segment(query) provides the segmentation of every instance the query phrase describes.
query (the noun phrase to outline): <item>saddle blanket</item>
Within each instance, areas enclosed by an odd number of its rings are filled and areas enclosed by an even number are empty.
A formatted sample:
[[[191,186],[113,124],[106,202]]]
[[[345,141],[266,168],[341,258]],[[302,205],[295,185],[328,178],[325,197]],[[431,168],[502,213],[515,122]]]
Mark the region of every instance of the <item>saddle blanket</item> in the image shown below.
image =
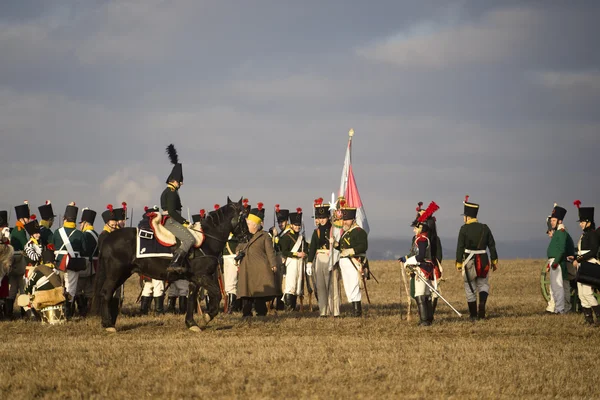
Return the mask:
[[[136,239],[136,257],[141,258],[159,257],[160,258],[172,258],[172,247],[178,243],[177,238],[161,224],[162,216],[158,213],[152,212],[145,215],[138,225]],[[199,248],[205,239],[200,226],[195,229],[188,229],[195,239],[194,248]]]
[[[136,258],[148,258],[152,257],[165,258],[172,258],[173,256],[170,246],[164,246],[157,241],[154,237],[154,231],[137,228],[136,253]]]

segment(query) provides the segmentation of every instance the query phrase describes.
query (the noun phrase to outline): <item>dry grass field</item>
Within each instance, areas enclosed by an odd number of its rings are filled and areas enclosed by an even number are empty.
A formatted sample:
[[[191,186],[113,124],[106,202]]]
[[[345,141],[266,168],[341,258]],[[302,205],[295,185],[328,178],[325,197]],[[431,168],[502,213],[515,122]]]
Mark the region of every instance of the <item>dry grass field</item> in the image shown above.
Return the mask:
[[[317,312],[288,314],[244,321],[240,315],[220,315],[200,334],[186,330],[181,316],[121,316],[117,324],[118,334],[109,334],[102,331],[98,318],[76,319],[64,326],[48,326],[20,321],[0,323],[0,399],[62,398],[429,398],[600,398],[600,367],[599,363],[600,329],[583,326],[582,314],[559,316],[544,315],[545,305],[539,291],[539,267],[542,262],[517,260],[504,262],[493,276],[487,320],[471,323],[465,315],[461,320],[447,306],[439,304],[434,326],[418,328],[416,318],[409,323],[399,315],[406,310],[398,267],[394,262],[372,262],[372,269],[380,282],[368,281],[371,300],[363,318],[320,319]],[[466,314],[466,303],[459,274],[448,263],[443,291],[449,301]],[[124,313],[132,315],[139,305],[133,304],[140,289],[136,277],[128,281]],[[351,310],[345,305],[343,311],[347,315]]]

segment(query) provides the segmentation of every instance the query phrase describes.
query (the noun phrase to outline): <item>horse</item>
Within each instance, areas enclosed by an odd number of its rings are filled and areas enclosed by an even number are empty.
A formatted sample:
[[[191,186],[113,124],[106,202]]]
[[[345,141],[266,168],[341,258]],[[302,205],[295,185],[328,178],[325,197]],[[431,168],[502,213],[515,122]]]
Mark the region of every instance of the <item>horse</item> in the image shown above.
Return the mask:
[[[186,258],[187,270],[186,274],[167,274],[166,270],[171,260],[163,258],[136,258],[137,228],[125,228],[117,230],[108,235],[102,244],[99,257],[99,266],[96,276],[94,291],[93,308],[100,311],[102,327],[109,332],[116,332],[115,326],[119,307],[110,306],[115,290],[120,286],[135,272],[155,279],[173,281],[179,279],[189,280],[190,287],[185,318],[187,328],[198,333],[200,329],[193,316],[200,287],[205,288],[209,295],[208,319],[204,319],[207,323],[217,315],[221,296],[219,288],[214,278],[220,255],[231,232],[237,235],[244,224],[242,199],[234,203],[227,197],[227,204],[217,210],[210,212],[202,222],[202,227],[205,238],[200,248],[195,250],[191,261]]]

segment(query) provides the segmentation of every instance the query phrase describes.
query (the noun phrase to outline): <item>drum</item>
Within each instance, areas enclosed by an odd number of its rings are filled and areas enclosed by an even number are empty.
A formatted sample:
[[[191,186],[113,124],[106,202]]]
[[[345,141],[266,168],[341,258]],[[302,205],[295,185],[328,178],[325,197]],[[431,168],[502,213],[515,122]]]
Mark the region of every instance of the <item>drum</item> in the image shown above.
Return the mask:
[[[598,264],[587,262],[582,262],[577,271],[577,282],[591,286],[600,289],[600,265]]]
[[[51,306],[43,308],[39,311],[42,320],[42,324],[57,325],[65,324],[66,320],[62,304],[59,305]]]

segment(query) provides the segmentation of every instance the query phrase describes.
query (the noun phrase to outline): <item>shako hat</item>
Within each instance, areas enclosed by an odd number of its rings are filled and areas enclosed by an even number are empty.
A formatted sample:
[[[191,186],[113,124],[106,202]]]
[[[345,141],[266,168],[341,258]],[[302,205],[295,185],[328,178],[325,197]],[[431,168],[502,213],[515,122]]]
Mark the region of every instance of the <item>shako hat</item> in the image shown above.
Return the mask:
[[[348,207],[345,199],[341,199],[339,203],[340,205],[342,220],[353,220],[356,218],[357,208],[353,207]]]
[[[295,213],[290,213],[288,217],[289,219],[290,224],[295,225],[302,225],[302,217],[303,213],[302,212],[302,208],[298,207]]]
[[[94,211],[88,208],[84,208],[82,211],[81,221],[79,222],[87,222],[92,225],[94,224],[97,213]]]
[[[112,220],[117,221],[113,206],[112,204],[108,204],[106,209],[101,215],[102,218],[105,224]]]
[[[247,217],[247,219],[252,221],[256,223],[257,224],[261,224],[264,219],[265,212],[264,205],[262,202],[258,202],[256,208],[252,208],[249,213]]]
[[[579,218],[578,222],[589,222],[594,223],[594,207],[580,207],[581,203],[581,201],[579,200],[575,200],[574,204],[578,209]]]
[[[278,223],[284,222],[288,220],[289,213],[289,209],[280,209],[280,205],[276,203],[275,207],[275,211],[276,217]]]
[[[55,215],[54,214],[53,209],[50,200],[46,200],[45,204],[38,207],[38,210],[40,215],[40,219],[43,220],[48,220],[53,218],[57,216]]]
[[[467,194],[463,202],[464,206],[464,211],[462,215],[473,218],[476,218],[478,213],[479,208],[479,204],[473,203],[468,201],[469,197]]]
[[[76,202],[70,202],[66,207],[64,215],[64,219],[71,220],[75,221],[77,217],[78,212],[78,208],[75,203]]]
[[[248,215],[251,209],[251,205],[249,204],[249,200],[246,198],[244,198],[242,202],[243,207],[242,212],[245,217]]]
[[[422,232],[428,232],[429,230],[428,219],[433,218],[433,214],[438,210],[439,210],[439,206],[433,201],[431,201],[426,210],[420,213],[416,221],[416,226],[422,226]]]
[[[55,260],[55,252],[54,254],[55,249],[54,244],[50,243],[42,250],[42,263],[47,264],[53,264]]]
[[[23,218],[29,218],[31,213],[30,214],[30,209],[28,201],[25,200],[23,204],[14,207],[16,215],[17,220]]]
[[[195,214],[191,216],[193,224],[194,223],[202,222],[206,217],[206,213],[205,209],[201,209],[199,212],[199,214]]]
[[[173,144],[169,144],[166,150],[170,161],[173,165],[172,171],[168,177],[166,183],[168,183],[171,181],[176,181],[182,184],[183,180],[182,164],[179,163],[178,156],[177,152]]]
[[[4,227],[8,226],[8,213],[6,210],[2,210],[1,212],[0,210],[0,227]]]
[[[122,206],[121,208],[117,208],[113,210],[114,212],[115,219],[118,221],[123,220],[127,220],[127,203],[125,202],[121,202]]]
[[[330,217],[329,212],[330,204],[327,203],[323,204],[323,198],[319,198],[314,201],[314,212],[315,218],[328,218]]]
[[[550,217],[552,218],[556,218],[559,220],[564,220],[565,214],[566,216],[567,210],[564,208],[559,206],[555,203],[554,202],[554,207],[553,209]]]
[[[418,224],[418,219],[424,211],[422,208],[423,202],[419,201],[416,210],[417,213],[415,219],[412,221],[410,226],[413,227],[417,226]]]
[[[40,233],[40,226],[38,220],[37,220],[35,215],[31,215],[30,218],[30,222],[24,225],[25,229],[30,236],[31,236],[36,233]]]

